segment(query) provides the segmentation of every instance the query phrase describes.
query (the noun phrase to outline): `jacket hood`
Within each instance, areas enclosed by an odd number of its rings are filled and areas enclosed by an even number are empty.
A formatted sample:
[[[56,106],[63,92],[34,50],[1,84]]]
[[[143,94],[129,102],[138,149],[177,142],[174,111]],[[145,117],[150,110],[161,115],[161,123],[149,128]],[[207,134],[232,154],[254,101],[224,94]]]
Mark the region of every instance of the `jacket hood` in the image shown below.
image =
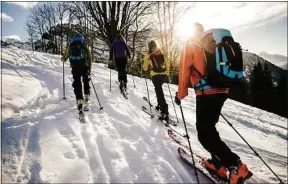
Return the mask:
[[[121,41],[126,42],[125,38],[121,35],[116,35],[115,39],[113,40],[116,41]]]

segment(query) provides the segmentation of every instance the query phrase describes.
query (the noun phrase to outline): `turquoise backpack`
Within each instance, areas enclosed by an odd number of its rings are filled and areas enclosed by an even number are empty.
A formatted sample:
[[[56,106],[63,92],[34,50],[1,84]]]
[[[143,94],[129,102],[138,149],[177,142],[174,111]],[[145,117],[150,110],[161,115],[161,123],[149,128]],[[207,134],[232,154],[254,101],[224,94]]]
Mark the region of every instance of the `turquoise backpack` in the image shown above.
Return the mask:
[[[206,34],[204,36],[212,33],[213,38],[216,43],[215,53],[211,53],[205,50],[205,55],[207,67],[207,76],[203,77],[203,79],[195,85],[195,88],[204,90],[212,88],[212,87],[217,88],[228,88],[239,83],[243,77],[243,62],[242,51],[241,47],[239,43],[235,42],[229,30],[223,29],[212,29],[205,32]],[[199,74],[197,70],[195,71]]]

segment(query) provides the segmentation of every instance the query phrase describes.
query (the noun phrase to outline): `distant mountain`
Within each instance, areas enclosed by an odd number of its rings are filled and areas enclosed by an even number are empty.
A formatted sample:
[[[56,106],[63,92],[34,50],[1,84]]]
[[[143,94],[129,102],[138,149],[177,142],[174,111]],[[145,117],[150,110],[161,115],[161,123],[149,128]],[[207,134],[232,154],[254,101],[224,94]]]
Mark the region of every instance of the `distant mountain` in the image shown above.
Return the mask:
[[[267,60],[262,57],[261,57],[256,54],[248,52],[243,52],[243,58],[244,70],[247,77],[251,72],[254,66],[257,62],[260,62],[263,66],[266,62],[267,63],[269,68],[271,71],[272,75],[274,79],[274,81],[276,81],[280,78],[281,74],[286,75],[288,75],[288,71],[277,65]]]
[[[260,56],[269,61],[282,68],[286,70],[287,70],[287,56],[285,56],[277,54],[270,54],[266,52],[260,52],[259,55]]]

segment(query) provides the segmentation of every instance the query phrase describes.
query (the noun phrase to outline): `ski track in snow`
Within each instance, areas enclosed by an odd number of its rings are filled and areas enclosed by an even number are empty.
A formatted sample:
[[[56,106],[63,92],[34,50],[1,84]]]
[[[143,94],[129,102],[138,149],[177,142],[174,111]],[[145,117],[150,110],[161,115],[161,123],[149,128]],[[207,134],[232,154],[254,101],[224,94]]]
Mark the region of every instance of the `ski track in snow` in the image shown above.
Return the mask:
[[[183,164],[177,152],[178,145],[167,136],[167,129],[156,118],[152,119],[140,109],[142,105],[148,106],[141,98],[146,95],[145,80],[135,77],[136,88],[133,87],[132,76],[128,76],[128,89],[129,97],[127,101],[119,92],[118,87],[113,81],[117,80],[117,71],[112,71],[112,91],[109,91],[109,69],[104,64],[93,64],[92,79],[104,110],[100,110],[91,84],[91,94],[92,100],[90,110],[86,115],[87,124],[79,124],[72,84],[72,77],[69,63],[65,63],[66,100],[62,100],[62,64],[58,55],[54,55],[21,50],[13,48],[2,48],[2,66],[24,79],[23,72],[27,73],[32,80],[39,80],[42,89],[27,103],[15,108],[13,116],[2,121],[2,181],[9,183],[15,182],[22,183],[58,183],[62,182],[69,183],[153,183],[195,183],[196,179],[192,169]],[[232,100],[227,100],[222,110],[223,114],[282,179],[287,183],[287,119]],[[248,164],[254,175],[247,183],[274,183],[278,181],[224,120],[220,117],[217,127],[223,140],[241,157],[243,162]],[[204,156],[209,156],[197,140],[197,134],[195,126],[195,94],[190,88],[189,95],[182,103],[187,124],[193,151]],[[173,107],[167,85],[163,85],[171,117],[175,119]],[[151,102],[155,105],[156,99],[153,84],[148,80]],[[176,129],[184,135],[183,120],[179,119],[180,123]],[[178,86],[170,85],[172,96],[176,91]],[[3,72],[3,78],[10,79],[14,76]],[[200,174],[200,182],[207,183],[207,179]],[[180,118],[180,111],[176,105],[178,117]]]

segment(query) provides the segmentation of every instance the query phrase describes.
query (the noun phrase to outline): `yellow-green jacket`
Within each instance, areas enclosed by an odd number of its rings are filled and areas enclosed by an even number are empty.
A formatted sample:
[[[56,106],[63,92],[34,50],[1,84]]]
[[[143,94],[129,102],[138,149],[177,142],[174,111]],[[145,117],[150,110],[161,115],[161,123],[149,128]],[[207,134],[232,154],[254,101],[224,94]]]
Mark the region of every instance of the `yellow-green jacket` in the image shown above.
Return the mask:
[[[92,58],[91,53],[87,46],[85,44],[84,47],[84,56],[87,60],[89,64],[90,69],[91,68],[92,62]],[[69,44],[67,44],[63,57],[61,58],[62,62],[64,62],[69,58],[70,48]],[[73,65],[70,66],[73,67]]]
[[[150,54],[147,52],[144,57],[143,70],[145,71],[149,71],[147,70],[151,69],[150,74],[151,77],[155,75],[167,75],[168,77],[169,73],[169,65],[166,58],[165,57],[165,62],[166,70],[167,71],[158,73],[153,71],[152,69],[153,67],[152,62],[150,58]],[[156,50],[155,48],[151,54],[152,56],[153,54],[153,53],[161,51],[159,48],[156,48]]]

